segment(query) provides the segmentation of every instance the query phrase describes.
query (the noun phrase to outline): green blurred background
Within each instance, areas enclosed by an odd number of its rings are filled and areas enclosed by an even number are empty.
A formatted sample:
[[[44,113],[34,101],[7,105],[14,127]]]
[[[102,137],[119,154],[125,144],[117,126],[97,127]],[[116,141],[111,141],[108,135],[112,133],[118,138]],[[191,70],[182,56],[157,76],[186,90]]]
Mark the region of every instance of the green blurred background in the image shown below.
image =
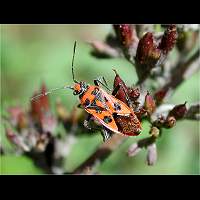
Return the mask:
[[[72,52],[74,41],[77,40],[77,48],[75,62],[75,72],[77,80],[85,80],[92,85],[93,79],[99,76],[104,76],[110,86],[112,86],[114,75],[112,68],[116,69],[129,86],[137,81],[134,67],[124,59],[117,58],[111,59],[98,59],[90,55],[91,48],[86,41],[93,40],[103,40],[112,29],[112,25],[1,25],[1,112],[5,112],[10,105],[19,105],[28,108],[29,104],[29,98],[41,84],[43,80],[49,89],[66,84],[72,84],[71,67]],[[100,174],[199,174],[199,131],[200,127],[198,121],[185,121],[178,122],[172,130],[164,130],[163,136],[159,139],[157,144],[158,152],[158,160],[155,166],[147,166],[145,162],[146,153],[145,149],[135,157],[131,158],[126,156],[127,149],[131,143],[148,135],[149,125],[146,121],[143,125],[145,131],[141,135],[136,138],[130,138],[111,155],[98,169]],[[65,167],[70,172],[88,157],[102,141],[100,134],[91,136],[84,135],[79,138],[72,148],[70,155],[66,159]],[[44,172],[36,167],[28,157],[18,155],[9,154],[1,156],[1,174],[43,174]],[[178,104],[187,101],[188,105],[199,100],[199,80],[200,72],[198,72],[180,86],[170,100],[170,103]],[[72,95],[71,91],[60,91],[50,95],[52,106],[58,96],[59,96],[65,104],[68,110],[71,110],[74,105],[78,103],[78,99]],[[6,139],[3,125],[1,124],[1,144],[8,149],[14,148]],[[176,53],[172,51],[171,54]]]

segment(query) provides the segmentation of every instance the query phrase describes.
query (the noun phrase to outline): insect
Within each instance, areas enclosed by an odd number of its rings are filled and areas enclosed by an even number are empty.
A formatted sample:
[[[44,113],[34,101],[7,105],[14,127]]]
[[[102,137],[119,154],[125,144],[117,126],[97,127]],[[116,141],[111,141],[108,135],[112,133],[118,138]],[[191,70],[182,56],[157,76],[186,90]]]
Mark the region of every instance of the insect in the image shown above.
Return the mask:
[[[88,113],[88,117],[84,122],[84,126],[89,129],[92,129],[89,124],[90,120],[97,120],[102,127],[102,133],[104,142],[111,137],[113,133],[115,133],[132,136],[138,135],[141,131],[141,126],[140,122],[135,114],[131,108],[123,102],[116,98],[115,97],[118,91],[122,86],[120,84],[113,90],[112,94],[109,94],[104,90],[100,87],[100,84],[109,90],[111,90],[107,86],[107,84],[104,78],[100,79],[94,79],[94,85],[90,85],[83,81],[76,81],[74,73],[74,59],[76,47],[76,43],[75,41],[74,46],[72,61],[72,77],[74,82],[74,86],[65,86],[60,88],[56,88],[49,91],[44,94],[40,94],[32,98],[36,98],[40,96],[46,95],[56,90],[60,89],[64,89],[68,88],[73,90],[73,94],[79,96],[80,103],[78,107],[82,108]],[[126,119],[130,117],[131,118],[131,122],[134,126],[128,131],[124,123]]]

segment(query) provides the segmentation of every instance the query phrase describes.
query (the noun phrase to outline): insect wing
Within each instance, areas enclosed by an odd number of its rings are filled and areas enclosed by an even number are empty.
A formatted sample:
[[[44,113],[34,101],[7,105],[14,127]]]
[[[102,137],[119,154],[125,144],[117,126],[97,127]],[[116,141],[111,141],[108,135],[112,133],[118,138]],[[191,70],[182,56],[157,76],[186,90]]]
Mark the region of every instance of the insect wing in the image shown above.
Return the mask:
[[[127,116],[131,114],[132,110],[123,102],[117,99],[113,96],[108,94],[103,90],[101,89],[102,96],[104,96],[104,100],[105,99],[107,100],[106,104],[107,104],[109,108],[113,113],[117,113],[119,115],[125,115]]]
[[[116,133],[121,133],[118,130],[118,128],[112,115],[109,111],[103,110],[105,111],[101,111],[101,113],[97,113],[95,109],[90,108],[86,108],[88,109],[84,109],[89,113],[92,114],[94,118],[95,118],[104,126],[110,130]]]

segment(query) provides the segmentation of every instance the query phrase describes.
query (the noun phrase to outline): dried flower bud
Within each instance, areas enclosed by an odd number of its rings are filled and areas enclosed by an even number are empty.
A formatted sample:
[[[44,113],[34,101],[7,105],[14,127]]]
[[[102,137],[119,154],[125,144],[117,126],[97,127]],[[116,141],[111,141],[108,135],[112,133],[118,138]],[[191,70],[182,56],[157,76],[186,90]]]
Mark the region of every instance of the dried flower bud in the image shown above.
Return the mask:
[[[178,34],[177,33],[176,25],[169,25],[166,31],[165,31],[160,43],[158,47],[160,49],[161,49],[164,54],[166,54],[173,49],[174,46],[176,42]]]
[[[46,118],[47,115],[50,115],[49,100],[47,95],[43,96],[42,96],[38,99],[34,101],[31,101],[31,117],[38,123],[39,123],[40,126],[42,126],[45,124],[41,124],[45,121],[47,121]],[[48,91],[47,90],[45,84],[42,84],[41,89],[41,93],[44,94]],[[38,93],[36,92],[33,96],[33,97],[37,95]]]
[[[132,44],[133,40],[133,29],[132,25],[128,24],[120,24],[118,25],[113,25],[115,32],[118,38],[120,43],[121,43],[121,45],[127,48]]]
[[[144,106],[149,115],[151,115],[155,110],[156,106],[155,102],[153,98],[149,93],[148,91],[145,97],[145,102]]]
[[[174,116],[168,116],[164,124],[165,128],[171,128],[175,126],[176,122],[176,120]]]
[[[136,60],[139,65],[144,65],[147,71],[150,71],[151,68],[155,67],[155,66],[159,59],[161,55],[161,53],[159,49],[157,49],[157,47],[154,41],[153,34],[149,32],[147,32],[140,40],[138,46],[136,56]]]
[[[115,97],[120,100],[127,104],[128,105],[127,99],[126,98],[126,94],[128,94],[128,89],[126,85],[119,75],[116,70],[112,70],[115,72],[116,76],[115,76],[113,88],[115,89],[118,85],[122,85],[121,86],[118,91]]]
[[[133,144],[129,147],[128,152],[127,151],[128,156],[132,157],[136,155],[140,152],[142,148],[138,146],[138,143],[135,143]]]
[[[130,88],[129,86],[128,91],[129,98],[133,101],[136,101],[139,97],[140,96],[140,92],[139,88]]]
[[[174,116],[176,120],[183,118],[187,111],[186,105],[186,101],[184,104],[177,105],[169,112],[168,116]]]
[[[158,138],[160,134],[160,131],[157,127],[153,126],[150,131],[150,135],[154,137],[154,138]]]
[[[150,165],[154,165],[156,163],[157,159],[157,151],[156,144],[154,143],[152,144],[150,144],[147,148],[147,164]]]

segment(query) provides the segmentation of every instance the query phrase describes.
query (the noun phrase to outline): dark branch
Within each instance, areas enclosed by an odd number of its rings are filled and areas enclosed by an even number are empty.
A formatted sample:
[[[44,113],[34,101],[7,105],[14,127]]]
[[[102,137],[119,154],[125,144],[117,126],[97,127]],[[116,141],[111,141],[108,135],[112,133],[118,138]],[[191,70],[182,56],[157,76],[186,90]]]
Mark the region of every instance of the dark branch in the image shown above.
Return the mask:
[[[170,78],[169,82],[168,82],[159,90],[163,90],[163,91],[171,89],[173,90],[177,88],[183,81],[187,79],[193,74],[200,69],[199,58],[199,48],[190,58],[189,60],[184,63],[178,63],[174,70],[171,72],[172,76]]]
[[[111,138],[111,139],[101,145],[89,158],[73,171],[72,174],[84,174],[87,169],[88,169],[92,170],[96,165],[97,164],[102,162],[126,139],[127,139],[127,137],[116,134]]]

